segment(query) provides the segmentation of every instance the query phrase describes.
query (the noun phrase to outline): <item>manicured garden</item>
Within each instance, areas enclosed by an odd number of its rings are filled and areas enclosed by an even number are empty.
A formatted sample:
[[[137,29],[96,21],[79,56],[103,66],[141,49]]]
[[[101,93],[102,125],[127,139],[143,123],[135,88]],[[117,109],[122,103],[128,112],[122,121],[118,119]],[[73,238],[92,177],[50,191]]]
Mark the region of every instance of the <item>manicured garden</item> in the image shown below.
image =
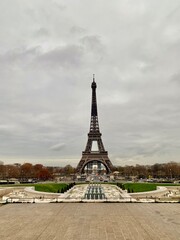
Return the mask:
[[[34,186],[36,191],[48,192],[57,193],[63,193],[67,191],[69,189],[74,186],[74,183],[38,183],[34,184],[30,184],[6,185],[0,185],[0,187],[16,187],[29,186]],[[180,186],[180,184],[156,183],[118,183],[112,182],[114,183],[100,183],[103,184],[111,184],[116,185],[123,189],[124,190],[126,189],[129,193],[138,192],[152,191],[157,189],[155,188],[158,186]],[[80,184],[85,184],[83,183],[77,183]]]
[[[34,187],[35,185],[35,190],[38,191],[47,192],[60,193],[66,190],[68,186],[68,184],[64,183],[50,183],[46,184],[35,184]]]
[[[127,191],[131,193],[136,192],[143,192],[156,190],[157,186],[180,186],[180,184],[172,184],[164,183],[166,184],[160,183],[119,183],[119,187],[121,187],[123,189],[129,190]]]
[[[171,184],[165,183],[167,184],[155,183],[112,183],[110,184],[117,185],[123,189],[129,190],[127,191],[131,193],[136,192],[143,192],[156,190],[157,186],[180,186],[180,184]],[[35,184],[35,189],[38,191],[53,192],[57,192],[61,193],[66,191],[74,185],[63,183],[51,183],[49,184]],[[107,183],[100,183],[103,184],[109,184]]]
[[[29,187],[34,186],[36,191],[48,192],[57,193],[63,193],[70,189],[73,185],[74,187],[74,183],[43,183],[41,184],[37,183],[35,184],[20,184],[14,185],[16,184],[6,185],[0,185],[0,187],[21,187],[25,186]]]

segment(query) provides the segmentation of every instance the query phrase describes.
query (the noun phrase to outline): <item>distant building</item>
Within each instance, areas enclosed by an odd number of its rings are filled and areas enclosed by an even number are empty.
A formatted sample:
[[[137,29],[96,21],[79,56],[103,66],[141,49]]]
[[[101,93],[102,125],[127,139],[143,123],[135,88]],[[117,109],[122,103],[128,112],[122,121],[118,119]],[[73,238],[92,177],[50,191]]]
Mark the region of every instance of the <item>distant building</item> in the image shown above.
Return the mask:
[[[20,167],[22,165],[19,163],[14,163],[13,165],[17,167]]]

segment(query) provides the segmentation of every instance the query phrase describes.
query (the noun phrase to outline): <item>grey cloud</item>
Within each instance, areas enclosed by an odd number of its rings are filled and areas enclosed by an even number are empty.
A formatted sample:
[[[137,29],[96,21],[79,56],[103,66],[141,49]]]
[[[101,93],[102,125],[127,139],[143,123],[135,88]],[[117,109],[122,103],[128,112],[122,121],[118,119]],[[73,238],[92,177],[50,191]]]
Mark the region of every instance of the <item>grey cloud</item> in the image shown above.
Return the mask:
[[[51,65],[51,66],[55,64],[55,65],[71,67],[75,67],[78,66],[83,63],[82,60],[83,54],[83,50],[80,46],[72,45],[70,46],[60,47],[41,55],[39,58],[40,61]]]
[[[60,143],[55,145],[50,147],[50,149],[56,151],[60,151],[65,148],[66,145],[64,143]]]
[[[13,65],[16,66],[20,65],[19,66],[19,67],[30,64],[33,62],[40,53],[40,49],[37,45],[37,47],[29,48],[18,48],[12,49],[6,52],[7,53],[0,54],[0,59],[1,67],[6,64],[7,66],[5,67],[10,67],[12,70]]]
[[[89,129],[92,73],[96,73],[98,107],[99,119],[103,142],[114,164],[141,164],[171,161],[179,161],[180,118],[179,57],[180,48],[179,39],[179,1],[174,0],[173,4],[169,1],[164,0],[154,1],[119,1],[112,3],[108,1],[94,3],[78,1],[75,9],[73,0],[68,5],[57,7],[58,1],[31,1],[19,5],[19,1],[14,0],[11,5],[4,1],[0,1],[0,96],[0,109],[1,113],[0,126],[0,159],[5,162],[24,161],[24,159],[59,165],[71,163],[75,166],[78,162],[87,140],[87,133]],[[61,150],[57,151],[49,148],[51,146]],[[62,143],[67,143],[63,148]],[[9,15],[6,14],[8,8]]]
[[[171,78],[171,81],[175,82],[173,83],[178,83],[179,85],[180,81],[180,71],[179,73],[175,73],[171,76],[170,80]]]
[[[91,36],[85,36],[80,40],[84,46],[89,50],[87,51],[95,51],[93,52],[97,51],[96,52],[98,51],[98,53],[103,53],[104,51],[104,47],[101,41],[99,36],[93,35]]]
[[[74,34],[77,35],[75,34],[79,35],[83,34],[87,31],[83,28],[75,25],[70,28],[70,33]]]
[[[45,28],[42,27],[38,29],[34,34],[35,37],[48,37],[50,35],[48,30]]]

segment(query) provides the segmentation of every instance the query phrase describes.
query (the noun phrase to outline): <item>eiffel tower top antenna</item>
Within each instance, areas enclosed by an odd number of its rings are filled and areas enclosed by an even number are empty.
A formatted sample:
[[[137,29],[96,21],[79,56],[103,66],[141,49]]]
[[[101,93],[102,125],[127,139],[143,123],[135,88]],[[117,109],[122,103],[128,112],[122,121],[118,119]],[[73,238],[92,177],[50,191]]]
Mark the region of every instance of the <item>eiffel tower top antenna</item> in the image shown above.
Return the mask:
[[[93,82],[95,82],[95,74],[93,74]]]

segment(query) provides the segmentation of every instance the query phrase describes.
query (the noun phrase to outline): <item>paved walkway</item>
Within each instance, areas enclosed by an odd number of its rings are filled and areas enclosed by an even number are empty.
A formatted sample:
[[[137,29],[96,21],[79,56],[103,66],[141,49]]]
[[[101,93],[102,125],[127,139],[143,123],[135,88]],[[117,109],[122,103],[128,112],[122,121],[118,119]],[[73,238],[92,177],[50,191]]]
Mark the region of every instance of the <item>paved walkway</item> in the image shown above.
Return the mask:
[[[56,204],[50,203],[52,204],[9,204],[0,207],[0,240],[72,240],[70,239],[78,240],[112,240],[116,239],[129,240],[180,240],[180,204],[157,204],[113,203],[62,203]]]

